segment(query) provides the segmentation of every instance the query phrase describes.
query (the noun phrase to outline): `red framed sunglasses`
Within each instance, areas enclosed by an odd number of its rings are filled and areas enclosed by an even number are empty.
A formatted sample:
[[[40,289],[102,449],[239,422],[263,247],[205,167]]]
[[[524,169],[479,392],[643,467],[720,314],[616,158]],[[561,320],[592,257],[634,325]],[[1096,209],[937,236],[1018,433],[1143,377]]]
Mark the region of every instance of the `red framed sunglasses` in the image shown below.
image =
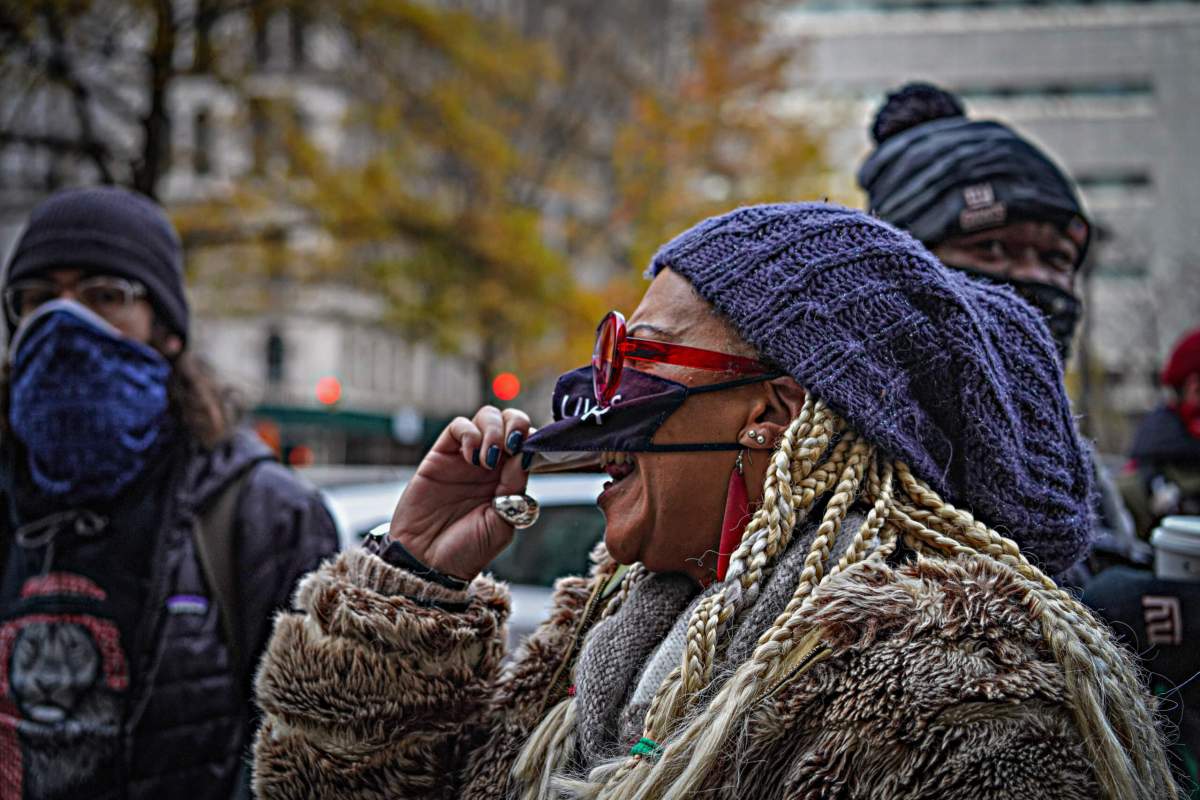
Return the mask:
[[[617,311],[610,311],[599,324],[592,359],[593,383],[596,400],[601,407],[607,407],[615,395],[626,360],[653,362],[746,376],[762,375],[774,372],[772,368],[754,359],[671,343],[628,337],[625,317]]]

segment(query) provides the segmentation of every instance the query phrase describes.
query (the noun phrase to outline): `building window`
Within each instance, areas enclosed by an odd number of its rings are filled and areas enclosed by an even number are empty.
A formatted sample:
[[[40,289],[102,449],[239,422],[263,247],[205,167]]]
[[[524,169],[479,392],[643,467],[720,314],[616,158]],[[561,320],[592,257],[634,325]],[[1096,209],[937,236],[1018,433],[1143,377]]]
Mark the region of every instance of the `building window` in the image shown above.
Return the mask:
[[[305,136],[310,121],[304,112],[284,99],[258,97],[249,99],[248,108],[250,123],[251,174],[261,177],[270,173],[295,172],[294,152],[291,146],[291,136]]]
[[[268,336],[266,346],[267,378],[268,383],[274,386],[282,383],[284,379],[285,343],[281,334],[276,330],[271,330]]]
[[[1078,174],[1074,177],[1076,185],[1081,189],[1093,191],[1104,190],[1115,190],[1148,189],[1152,188],[1152,179],[1149,173],[1142,171],[1110,171],[1104,172]]]
[[[252,153],[252,173],[260,176],[265,174],[271,154],[272,125],[268,100],[261,98],[251,98],[249,102],[250,132],[252,139],[251,147]]]
[[[309,115],[297,105],[292,105],[289,110],[291,128],[285,132],[281,131],[277,134],[277,146],[285,159],[288,172],[293,175],[302,174],[297,161],[294,141],[306,139],[311,125]]]
[[[194,174],[198,176],[206,176],[210,174],[212,165],[211,160],[212,143],[211,116],[209,109],[200,109],[193,118],[193,132],[192,165]]]
[[[254,49],[254,60],[256,65],[261,68],[267,67],[270,62],[271,51],[270,32],[270,15],[265,9],[255,8],[253,15]]]
[[[965,101],[1056,100],[1154,100],[1153,84],[1142,81],[1102,81],[1093,83],[1083,83],[1027,85],[993,85],[955,86],[955,93]]]
[[[302,68],[307,65],[306,51],[307,41],[306,43],[307,29],[309,24],[308,13],[303,9],[298,7],[292,9],[290,13],[290,31],[291,63],[294,70]]]

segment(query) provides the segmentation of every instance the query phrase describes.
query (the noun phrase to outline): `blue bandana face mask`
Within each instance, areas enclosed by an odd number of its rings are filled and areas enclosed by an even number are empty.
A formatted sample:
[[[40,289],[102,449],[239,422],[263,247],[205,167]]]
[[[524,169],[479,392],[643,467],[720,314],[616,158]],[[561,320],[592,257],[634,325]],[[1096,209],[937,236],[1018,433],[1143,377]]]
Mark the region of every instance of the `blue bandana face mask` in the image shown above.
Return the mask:
[[[167,422],[169,362],[153,348],[123,336],[116,328],[82,305],[68,300],[57,300],[43,305],[18,328],[11,345],[10,425],[27,450],[29,472],[37,489],[49,498],[77,504],[113,498],[138,477],[156,453]]]

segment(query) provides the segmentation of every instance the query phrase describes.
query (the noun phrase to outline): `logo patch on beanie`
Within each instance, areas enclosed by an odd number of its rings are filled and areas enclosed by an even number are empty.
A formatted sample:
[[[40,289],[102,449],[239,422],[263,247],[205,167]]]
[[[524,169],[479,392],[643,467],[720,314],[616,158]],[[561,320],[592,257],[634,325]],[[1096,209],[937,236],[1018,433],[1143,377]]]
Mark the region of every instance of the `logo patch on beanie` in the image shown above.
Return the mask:
[[[994,190],[990,182],[985,182],[963,188],[963,197],[966,207],[959,215],[959,223],[961,231],[968,232],[1002,225],[1006,219],[1007,211],[1004,203],[996,201]]]

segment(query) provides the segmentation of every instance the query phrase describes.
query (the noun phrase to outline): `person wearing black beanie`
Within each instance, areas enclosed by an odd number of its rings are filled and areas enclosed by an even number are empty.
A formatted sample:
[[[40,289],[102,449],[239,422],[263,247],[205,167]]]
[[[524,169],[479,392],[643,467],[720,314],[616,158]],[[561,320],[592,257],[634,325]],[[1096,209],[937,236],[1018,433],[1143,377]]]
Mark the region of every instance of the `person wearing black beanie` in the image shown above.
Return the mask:
[[[164,210],[147,197],[120,188],[98,187],[60,191],[33,209],[1,283],[8,337],[6,368],[0,376],[0,679],[0,795],[7,797],[156,797],[229,798],[237,785],[248,786],[242,755],[253,721],[249,703],[250,675],[274,611],[286,605],[296,579],[337,549],[336,533],[319,497],[271,459],[271,452],[251,433],[237,430],[223,391],[191,352],[181,242]]]
[[[1075,293],[1076,280],[1087,253],[1092,230],[1075,190],[1061,169],[1037,146],[1001,122],[970,119],[959,97],[929,83],[910,83],[889,94],[873,120],[870,133],[877,146],[859,169],[858,182],[868,194],[871,213],[914,234],[946,265],[986,282],[1009,287],[1042,314],[1065,364],[1083,304]],[[1097,538],[1087,561],[1056,577],[1070,586],[1081,587],[1089,576],[1113,564],[1148,564],[1150,553],[1134,534],[1133,523],[1112,480],[1097,463]]]
[[[161,207],[143,195],[116,187],[92,187],[58,193],[34,209],[11,258],[5,279],[5,287],[68,265],[89,272],[116,276],[141,283],[147,289],[147,297],[159,321],[182,342],[187,341],[190,312],[184,288],[182,247],[176,231]],[[10,313],[6,319],[11,337],[17,322]]]
[[[860,186],[868,193],[870,210],[882,219],[909,231],[946,264],[987,280],[1007,284],[1042,312],[1065,361],[1081,312],[1081,301],[1075,293],[1076,276],[1086,256],[1092,231],[1072,184],[1054,162],[1034,144],[1000,122],[969,119],[958,97],[928,83],[911,83],[888,95],[870,127],[876,147],[857,173]]]

